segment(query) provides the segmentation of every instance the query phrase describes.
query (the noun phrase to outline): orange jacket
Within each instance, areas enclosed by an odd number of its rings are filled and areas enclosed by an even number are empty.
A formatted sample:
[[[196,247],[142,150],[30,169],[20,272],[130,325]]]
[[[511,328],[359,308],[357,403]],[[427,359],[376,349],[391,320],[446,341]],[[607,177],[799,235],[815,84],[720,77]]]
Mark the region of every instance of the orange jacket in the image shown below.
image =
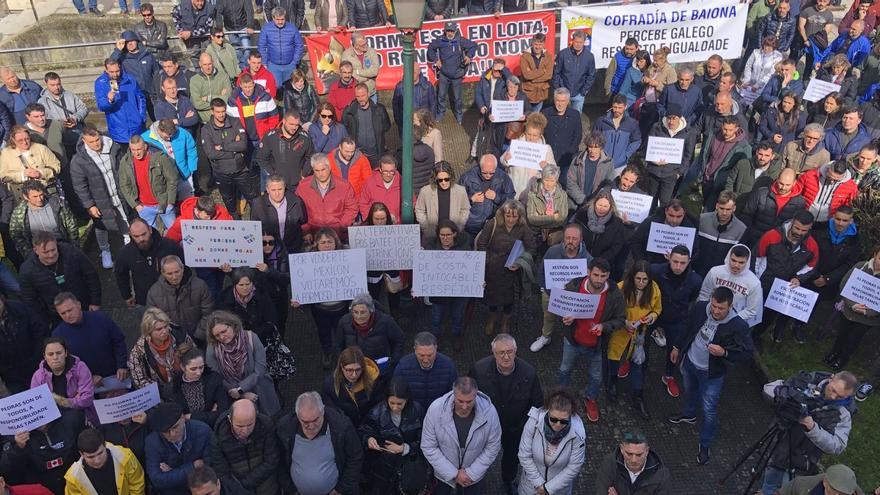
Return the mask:
[[[346,177],[344,177],[337,163],[339,147],[331,151],[328,156],[332,175],[346,179],[353,189],[356,197],[359,197],[363,185],[372,174],[373,170],[367,157],[358,150],[356,150],[354,155]]]

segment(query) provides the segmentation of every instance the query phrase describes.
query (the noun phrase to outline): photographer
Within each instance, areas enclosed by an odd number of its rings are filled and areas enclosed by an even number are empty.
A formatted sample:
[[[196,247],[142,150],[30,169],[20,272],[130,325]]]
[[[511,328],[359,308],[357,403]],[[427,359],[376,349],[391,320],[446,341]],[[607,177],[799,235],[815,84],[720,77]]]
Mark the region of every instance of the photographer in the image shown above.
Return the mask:
[[[765,385],[764,392],[773,401],[781,425],[786,428],[773,451],[765,471],[762,491],[763,495],[773,495],[778,488],[789,479],[791,473],[802,474],[814,474],[818,472],[817,463],[823,454],[839,455],[845,450],[852,425],[851,416],[855,409],[853,395],[859,383],[855,375],[846,371],[831,374],[823,372],[802,372],[784,381],[778,380]]]

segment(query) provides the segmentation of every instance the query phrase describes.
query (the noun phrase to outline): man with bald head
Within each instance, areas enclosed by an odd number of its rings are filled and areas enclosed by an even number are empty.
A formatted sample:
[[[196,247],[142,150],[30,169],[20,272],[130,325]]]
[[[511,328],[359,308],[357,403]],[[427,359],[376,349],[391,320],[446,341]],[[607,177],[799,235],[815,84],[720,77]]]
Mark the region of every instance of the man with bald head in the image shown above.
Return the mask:
[[[231,93],[231,87],[229,77],[224,73],[216,69],[213,58],[207,53],[202,53],[198,59],[199,71],[190,79],[190,99],[203,124],[208,123],[211,119],[211,101],[216,98],[227,100]]]
[[[498,165],[497,157],[490,154],[486,154],[481,157],[479,164],[466,172],[459,178],[459,184],[465,187],[471,203],[471,209],[465,228],[467,232],[474,236],[480,232],[485,222],[494,216],[498,208],[509,199],[514,199],[515,191],[510,177]]]
[[[865,27],[864,20],[858,19],[852,22],[848,31],[839,33],[838,37],[830,44],[824,58],[815,62],[817,70],[819,66],[830,58],[837,54],[844,54],[853,67],[861,65],[867,57],[871,51],[872,47],[871,41],[864,35]]]
[[[714,96],[714,104],[704,112],[700,125],[700,131],[703,136],[703,142],[706,142],[709,135],[717,133],[720,129],[721,121],[726,117],[730,116],[735,118],[740,124],[740,128],[744,129],[748,129],[748,123],[746,118],[740,105],[729,91],[718,91]]]
[[[768,187],[761,187],[753,191],[741,212],[737,211],[737,217],[745,223],[748,229],[745,236],[741,239],[742,243],[754,247],[762,235],[769,230],[777,227],[791,219],[797,211],[806,209],[806,202],[801,193],[801,186],[796,182],[797,174],[793,169],[785,168],[773,184]]]
[[[27,121],[25,117],[25,109],[29,103],[36,103],[39,99],[42,92],[42,87],[37,83],[31,80],[20,80],[14,71],[8,67],[4,66],[0,68],[0,80],[4,84],[0,89],[0,101],[13,113],[15,120],[15,124],[25,124]]]
[[[271,418],[258,412],[254,402],[248,399],[241,399],[234,402],[225,417],[218,421],[214,429],[212,440],[213,467],[223,486],[233,493],[251,493],[255,495],[273,495],[280,492],[276,472],[279,466],[280,456],[279,444]]]

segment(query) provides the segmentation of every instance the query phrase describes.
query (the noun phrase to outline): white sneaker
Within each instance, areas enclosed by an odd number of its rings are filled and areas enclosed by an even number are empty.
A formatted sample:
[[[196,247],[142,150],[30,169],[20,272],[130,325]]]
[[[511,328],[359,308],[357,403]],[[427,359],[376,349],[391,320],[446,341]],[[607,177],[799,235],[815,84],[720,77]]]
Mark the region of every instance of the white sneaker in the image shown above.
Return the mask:
[[[101,251],[101,259],[102,265],[104,269],[112,269],[114,265],[111,253],[110,251]]]
[[[651,336],[655,342],[659,347],[666,347],[667,343],[665,335],[660,329],[655,329],[651,334]]]
[[[533,352],[537,352],[551,342],[551,338],[547,336],[541,335],[531,344],[530,349]]]

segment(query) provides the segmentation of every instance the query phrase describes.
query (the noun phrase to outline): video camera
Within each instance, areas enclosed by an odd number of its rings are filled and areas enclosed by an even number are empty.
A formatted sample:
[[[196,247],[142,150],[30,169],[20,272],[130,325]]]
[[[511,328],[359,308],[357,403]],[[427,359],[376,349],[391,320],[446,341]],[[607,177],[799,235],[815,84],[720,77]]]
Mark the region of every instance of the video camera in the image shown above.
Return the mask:
[[[823,406],[823,396],[822,391],[817,384],[805,380],[800,376],[796,376],[786,381],[776,389],[774,400],[776,407],[774,413],[781,426],[788,427],[798,424],[801,419],[810,415],[811,410]]]

